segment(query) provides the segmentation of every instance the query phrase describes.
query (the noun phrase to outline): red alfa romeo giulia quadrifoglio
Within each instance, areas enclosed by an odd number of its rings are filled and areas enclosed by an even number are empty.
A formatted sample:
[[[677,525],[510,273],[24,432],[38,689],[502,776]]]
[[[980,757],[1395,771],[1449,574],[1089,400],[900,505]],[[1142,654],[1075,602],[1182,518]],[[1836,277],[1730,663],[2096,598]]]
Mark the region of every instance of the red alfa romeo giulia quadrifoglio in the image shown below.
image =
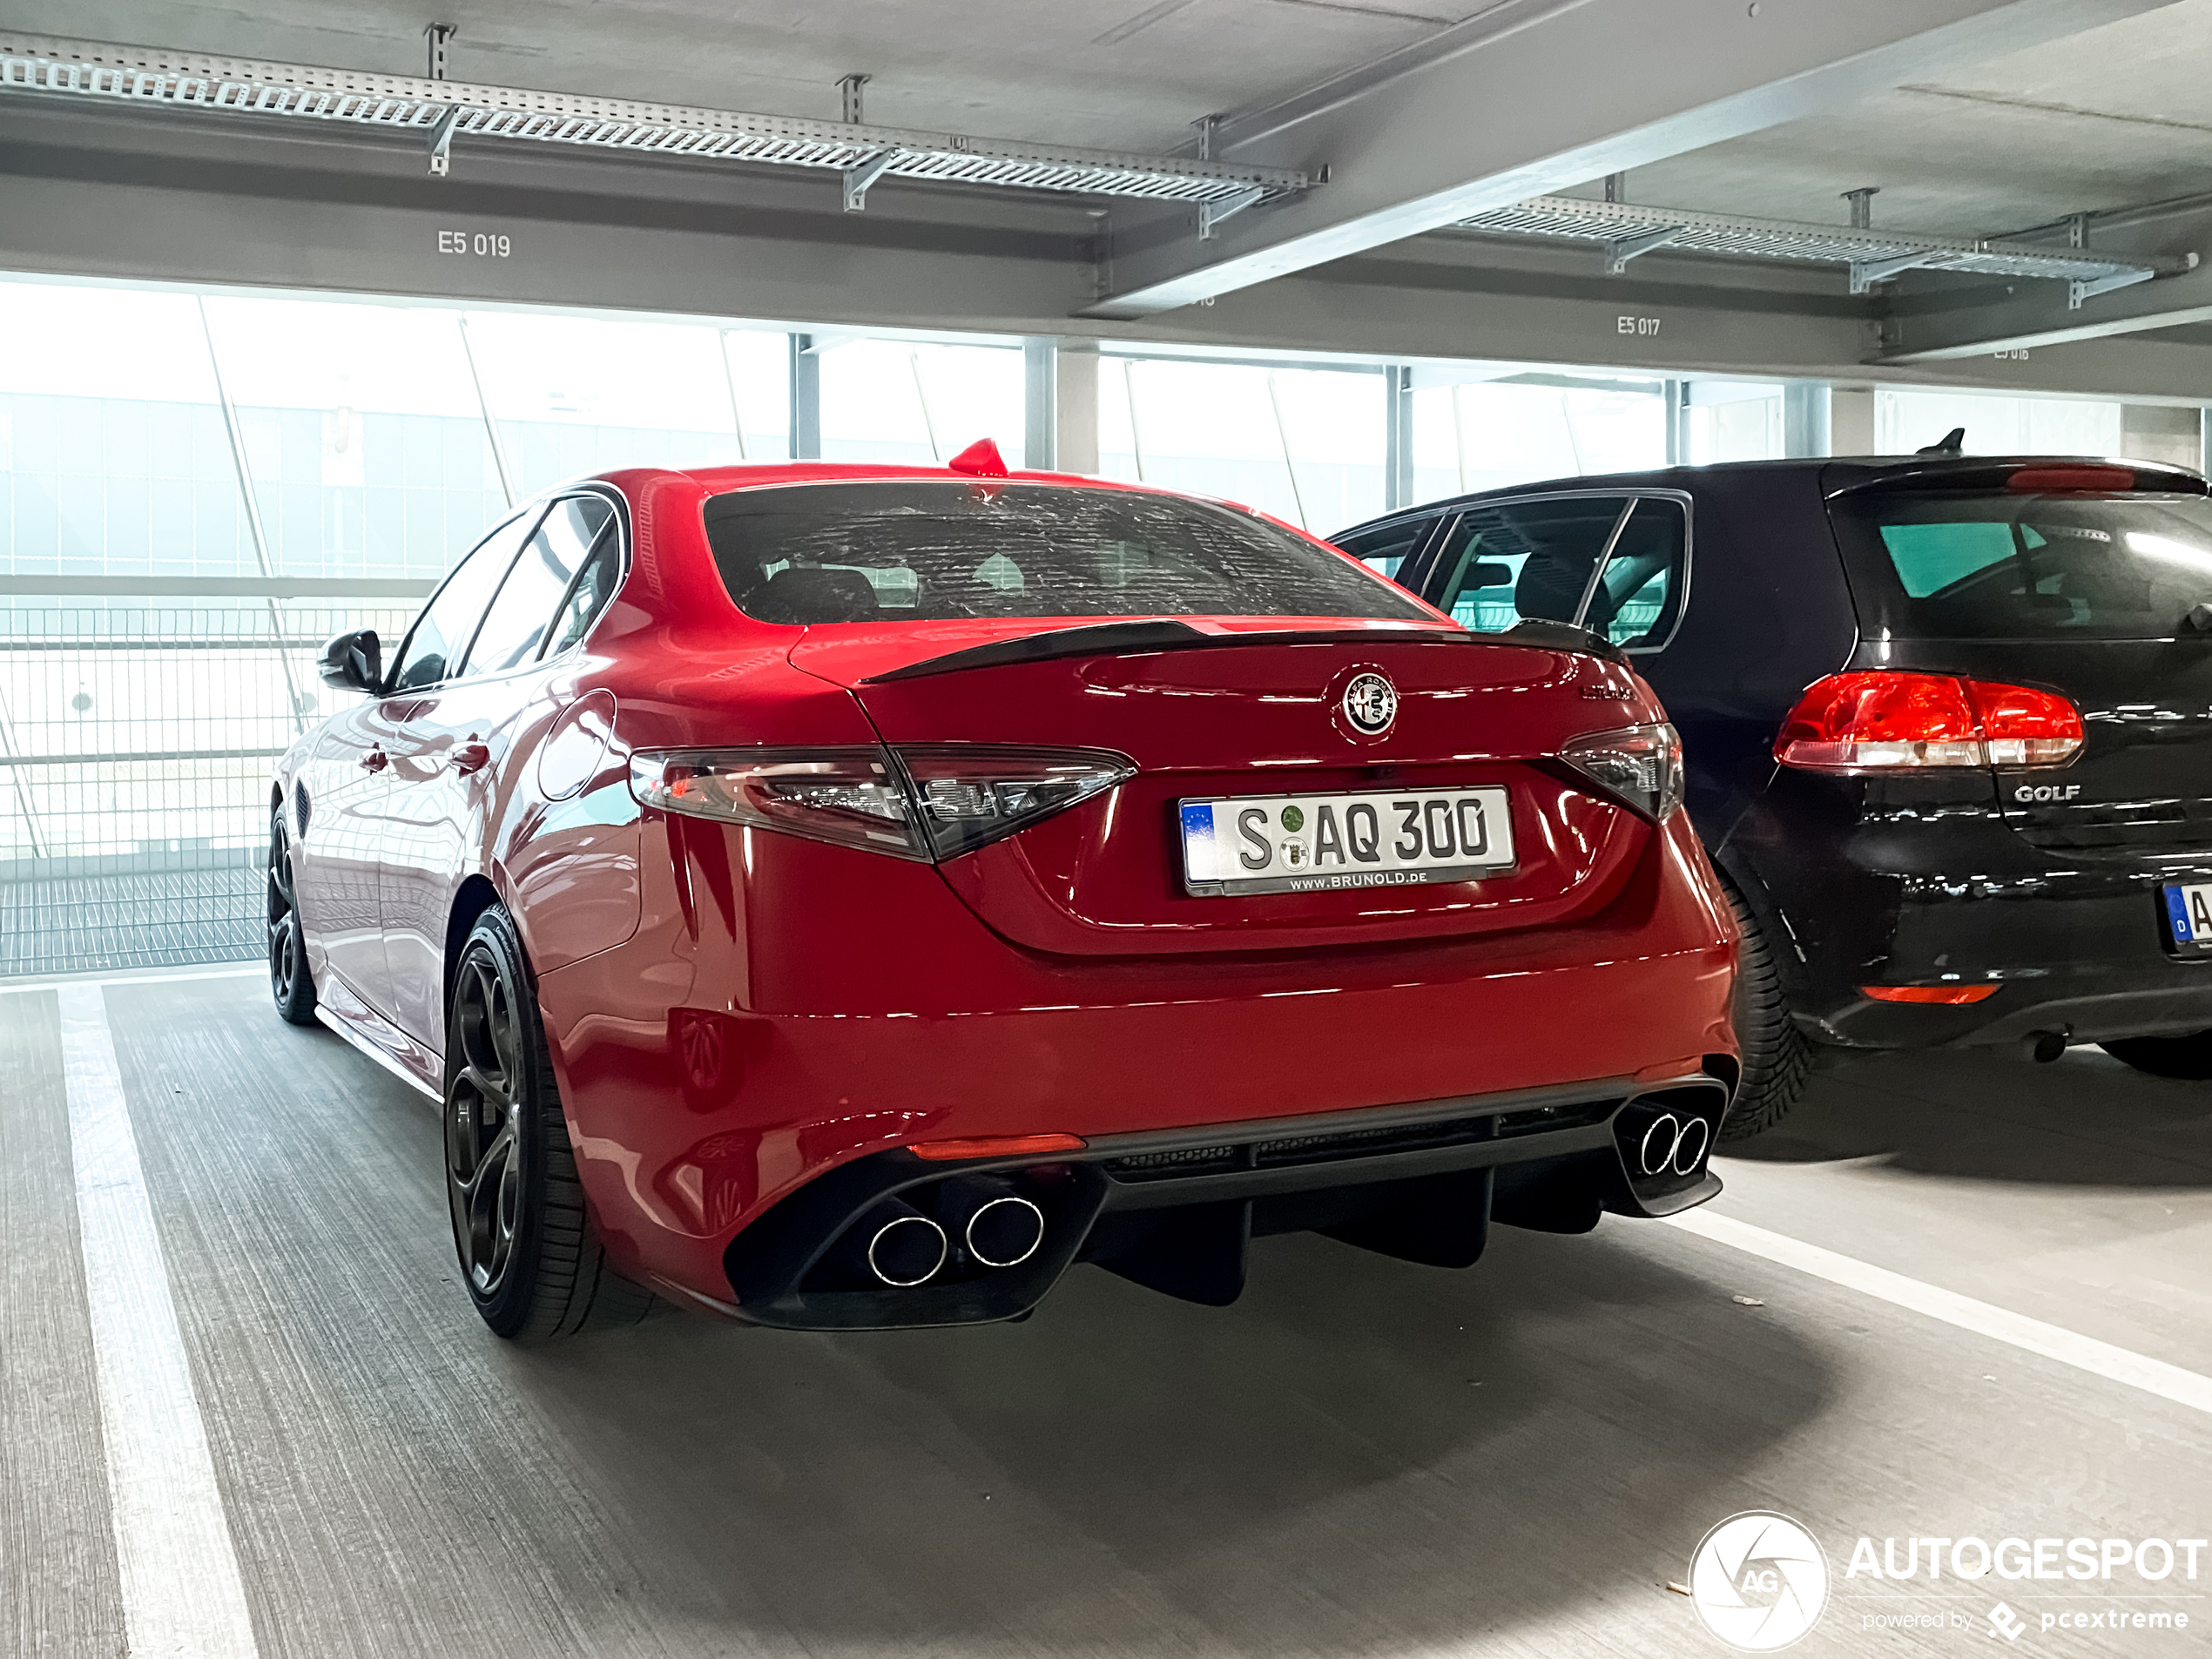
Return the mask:
[[[1022,1316],[1078,1261],[1206,1304],[1235,1298],[1252,1235],[1310,1230],[1421,1264],[1472,1264],[1493,1220],[1565,1231],[1695,1204],[1719,1190],[1705,1160],[1734,1082],[1732,925],[1679,800],[1679,743],[1648,689],[1602,639],[1549,624],[1476,637],[1348,556],[1250,510],[1156,490],[1004,469],[986,444],[941,470],[813,463],[617,473],[557,489],[506,520],[462,559],[395,650],[367,631],[331,641],[324,677],[368,696],[295,743],[271,792],[272,983],[286,1018],[320,1019],[442,1103],[451,1213],[466,1283],[501,1335],[543,1336],[645,1305],[650,1292],[761,1325],[819,1329],[953,1324]]]

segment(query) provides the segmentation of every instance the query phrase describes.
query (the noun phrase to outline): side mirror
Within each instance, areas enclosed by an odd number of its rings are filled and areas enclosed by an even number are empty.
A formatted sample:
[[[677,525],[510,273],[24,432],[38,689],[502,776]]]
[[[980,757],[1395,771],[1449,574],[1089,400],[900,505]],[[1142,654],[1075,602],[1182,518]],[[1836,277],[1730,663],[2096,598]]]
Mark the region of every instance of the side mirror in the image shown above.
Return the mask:
[[[374,629],[363,629],[334,635],[323,648],[318,664],[320,679],[334,688],[377,694],[383,691],[381,641]]]

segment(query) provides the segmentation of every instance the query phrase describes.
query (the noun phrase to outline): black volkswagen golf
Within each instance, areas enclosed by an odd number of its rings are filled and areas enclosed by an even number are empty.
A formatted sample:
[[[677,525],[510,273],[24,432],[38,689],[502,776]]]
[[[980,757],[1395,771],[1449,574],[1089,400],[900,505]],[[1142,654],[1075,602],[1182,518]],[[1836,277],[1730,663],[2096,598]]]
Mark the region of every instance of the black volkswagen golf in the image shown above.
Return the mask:
[[[2202,475],[2146,462],[1940,456],[1739,463],[1588,478],[1458,497],[1362,525],[1334,539],[1474,628],[1576,624],[1610,641],[1657,690],[1685,741],[1689,811],[1734,900],[1743,941],[1737,1021],[1747,1069],[1723,1140],[1755,1135],[1786,1114],[1823,1051],[2023,1043],[2046,1060],[2080,1042],[2161,1076],[2212,1078],[2212,508]]]

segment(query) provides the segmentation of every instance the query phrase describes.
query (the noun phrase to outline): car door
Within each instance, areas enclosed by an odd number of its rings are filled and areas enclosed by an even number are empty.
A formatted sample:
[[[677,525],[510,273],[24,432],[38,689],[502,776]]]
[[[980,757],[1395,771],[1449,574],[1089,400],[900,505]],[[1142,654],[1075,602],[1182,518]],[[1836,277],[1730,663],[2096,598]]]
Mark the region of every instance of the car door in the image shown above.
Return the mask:
[[[410,629],[388,672],[384,693],[355,711],[364,759],[379,756],[381,786],[373,796],[364,794],[353,816],[352,828],[376,893],[378,941],[374,960],[365,947],[354,958],[362,980],[347,981],[378,1013],[421,1038],[403,1019],[397,969],[409,965],[406,951],[394,949],[395,931],[409,919],[395,912],[392,871],[418,860],[421,827],[409,818],[410,797],[400,787],[421,765],[411,737],[422,708],[435,705],[441,687],[455,673],[494,592],[543,509],[536,504],[497,526],[461,560]]]
[[[568,617],[566,602],[603,537],[613,535],[614,508],[603,494],[581,493],[555,499],[513,559],[464,650],[442,679],[408,705],[393,733],[389,854],[381,868],[381,907],[396,1020],[403,1031],[438,1050],[443,1047],[447,926],[461,882],[480,865],[484,831],[502,785],[502,763],[523,733],[554,712],[544,703],[545,647]]]
[[[383,939],[380,910],[377,825],[388,789],[388,757],[371,730],[375,706],[371,701],[341,711],[327,722],[294,778],[289,812],[297,903],[311,968],[319,979],[333,974],[361,1001],[388,1015]]]

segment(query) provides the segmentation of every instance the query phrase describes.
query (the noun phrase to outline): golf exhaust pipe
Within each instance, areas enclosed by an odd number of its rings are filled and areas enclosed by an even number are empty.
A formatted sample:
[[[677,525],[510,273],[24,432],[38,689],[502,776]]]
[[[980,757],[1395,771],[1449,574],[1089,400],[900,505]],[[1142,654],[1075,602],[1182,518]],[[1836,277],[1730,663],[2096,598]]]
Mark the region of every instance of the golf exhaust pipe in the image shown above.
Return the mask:
[[[970,1176],[948,1179],[939,1189],[934,1207],[938,1222],[976,1264],[989,1268],[1010,1268],[1028,1259],[1042,1244],[1046,1222],[1041,1208],[1001,1177]]]
[[[910,1288],[927,1282],[942,1268],[950,1251],[947,1234],[941,1224],[897,1199],[887,1199],[873,1206],[846,1231],[837,1252],[851,1278],[895,1288]]]

